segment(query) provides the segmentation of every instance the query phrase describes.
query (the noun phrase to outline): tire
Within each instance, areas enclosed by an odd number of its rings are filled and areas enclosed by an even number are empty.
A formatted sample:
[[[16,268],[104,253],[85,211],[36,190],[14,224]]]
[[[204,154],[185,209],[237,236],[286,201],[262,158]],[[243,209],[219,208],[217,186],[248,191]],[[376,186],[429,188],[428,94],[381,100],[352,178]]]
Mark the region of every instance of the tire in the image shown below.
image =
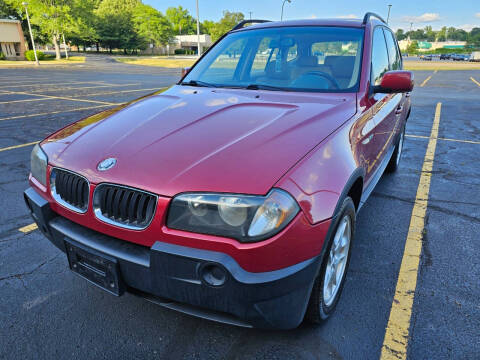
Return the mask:
[[[395,149],[389,162],[386,169],[386,172],[391,173],[396,172],[399,166],[403,149],[405,134],[405,125],[402,130],[395,146]]]
[[[348,267],[350,260],[352,242],[355,230],[355,221],[356,217],[354,204],[351,198],[346,197],[334,221],[333,228],[327,241],[326,245],[327,247],[325,251],[320,269],[313,286],[306,313],[305,320],[312,323],[319,324],[328,318],[334,311],[340,297],[343,288]],[[339,274],[339,281],[335,291],[328,291],[329,286],[324,286],[327,280],[327,268],[331,268],[329,264],[331,264],[332,248],[337,242],[337,235],[342,232],[344,221],[348,221],[349,225],[348,230],[350,234],[347,250],[345,254],[345,260],[342,272]],[[328,278],[332,279],[332,275]],[[337,268],[337,271],[341,270]]]

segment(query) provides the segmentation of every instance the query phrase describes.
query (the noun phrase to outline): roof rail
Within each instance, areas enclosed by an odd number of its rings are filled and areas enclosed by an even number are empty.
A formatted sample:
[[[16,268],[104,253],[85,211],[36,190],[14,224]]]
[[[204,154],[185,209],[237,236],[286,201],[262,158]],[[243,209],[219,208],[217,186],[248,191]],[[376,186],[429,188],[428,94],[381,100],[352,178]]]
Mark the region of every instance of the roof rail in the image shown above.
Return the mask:
[[[269,20],[252,19],[248,20],[244,20],[239,23],[232,28],[231,31],[237,30],[243,28],[244,26],[245,25],[250,23],[254,24],[255,23],[263,23],[270,22],[270,20]]]
[[[387,24],[387,23],[382,17],[375,13],[371,12],[367,12],[364,17],[362,22],[364,25],[369,21],[370,17],[375,17],[382,21],[383,23]]]

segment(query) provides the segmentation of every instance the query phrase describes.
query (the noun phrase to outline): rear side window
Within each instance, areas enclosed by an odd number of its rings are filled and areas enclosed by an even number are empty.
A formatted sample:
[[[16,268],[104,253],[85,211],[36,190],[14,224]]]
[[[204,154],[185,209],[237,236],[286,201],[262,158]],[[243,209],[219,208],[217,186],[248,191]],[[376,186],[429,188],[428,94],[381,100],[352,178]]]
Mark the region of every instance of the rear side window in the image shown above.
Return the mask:
[[[401,70],[402,66],[401,56],[399,53],[395,38],[391,32],[390,30],[384,29],[387,45],[389,57],[390,62],[391,70]]]
[[[380,27],[376,27],[373,38],[372,60],[371,83],[376,86],[380,84],[384,73],[389,71],[389,60],[383,29]]]

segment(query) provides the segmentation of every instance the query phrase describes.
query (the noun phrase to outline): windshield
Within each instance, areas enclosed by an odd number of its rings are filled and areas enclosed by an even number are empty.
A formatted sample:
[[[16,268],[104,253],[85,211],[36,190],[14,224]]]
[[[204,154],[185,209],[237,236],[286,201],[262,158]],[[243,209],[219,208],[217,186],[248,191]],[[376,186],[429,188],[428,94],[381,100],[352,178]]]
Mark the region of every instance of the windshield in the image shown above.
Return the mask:
[[[240,31],[229,34],[210,51],[203,58],[188,74],[181,84],[187,85],[293,91],[339,92],[353,92],[357,90],[361,65],[363,34],[363,29],[339,27],[280,27],[265,29]]]

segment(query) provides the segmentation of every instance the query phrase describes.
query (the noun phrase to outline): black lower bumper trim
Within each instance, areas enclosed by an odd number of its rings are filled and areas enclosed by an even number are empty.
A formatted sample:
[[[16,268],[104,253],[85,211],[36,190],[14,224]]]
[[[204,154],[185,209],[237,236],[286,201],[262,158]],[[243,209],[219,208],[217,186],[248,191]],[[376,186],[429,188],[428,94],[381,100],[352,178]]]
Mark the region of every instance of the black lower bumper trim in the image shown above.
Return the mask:
[[[234,325],[250,327],[290,329],[299,325],[305,313],[312,286],[320,264],[319,256],[286,268],[270,272],[252,273],[241,268],[235,260],[226,254],[170,244],[159,241],[149,248],[111,237],[86,228],[56,214],[51,209],[47,202],[31,188],[25,191],[25,199],[35,221],[52,243],[65,252],[65,240],[72,240],[84,247],[105,255],[116,260],[122,280],[128,290],[162,306],[196,316]]]

